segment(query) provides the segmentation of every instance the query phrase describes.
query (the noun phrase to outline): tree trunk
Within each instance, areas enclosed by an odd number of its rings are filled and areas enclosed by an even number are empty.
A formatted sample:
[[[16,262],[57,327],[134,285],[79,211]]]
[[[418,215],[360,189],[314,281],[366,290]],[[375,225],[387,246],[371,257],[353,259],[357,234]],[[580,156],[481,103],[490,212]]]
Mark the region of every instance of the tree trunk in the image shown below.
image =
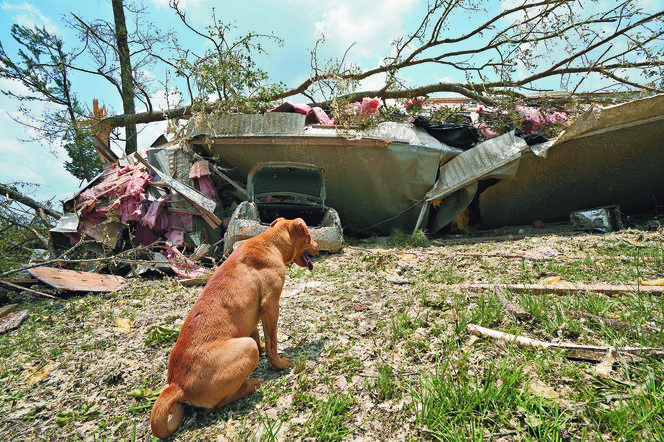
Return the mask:
[[[62,213],[59,212],[22,194],[16,190],[4,184],[0,183],[0,193],[8,197],[36,210],[42,209],[45,213],[57,219],[62,218]]]
[[[124,114],[130,115],[135,113],[134,98],[134,87],[130,55],[128,44],[128,36],[123,5],[123,0],[112,0],[112,4],[114,17],[118,54],[120,64],[123,106]],[[125,153],[130,154],[137,151],[137,133],[135,125],[130,125],[125,127],[126,137]]]

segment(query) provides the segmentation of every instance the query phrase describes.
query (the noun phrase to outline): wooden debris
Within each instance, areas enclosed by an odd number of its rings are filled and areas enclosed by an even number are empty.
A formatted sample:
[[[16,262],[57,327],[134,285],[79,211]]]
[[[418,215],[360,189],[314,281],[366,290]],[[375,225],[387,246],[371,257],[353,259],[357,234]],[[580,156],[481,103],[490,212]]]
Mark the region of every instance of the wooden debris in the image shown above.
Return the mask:
[[[184,198],[197,209],[204,220],[213,228],[218,228],[223,222],[213,213],[216,206],[215,202],[196,190],[170,177],[149,163],[138,154],[134,154],[139,162],[140,162],[153,172],[158,174],[165,183]]]
[[[178,282],[181,285],[186,287],[197,286],[203,286],[207,284],[212,275],[212,273],[208,273],[196,278],[186,279],[179,279]]]
[[[25,287],[15,284],[6,280],[0,280],[0,283],[10,286],[19,290],[24,291],[30,292],[42,296],[54,299],[59,299],[58,297]]]
[[[18,327],[28,315],[28,309],[22,310],[16,313],[12,312],[11,311],[7,313],[2,315],[0,319],[0,335],[8,331],[18,328]]]
[[[114,275],[102,274],[61,269],[50,267],[36,267],[27,271],[32,275],[44,283],[55,288],[73,291],[96,292],[113,292],[117,290],[124,281],[124,278]]]
[[[19,305],[17,304],[9,304],[0,308],[0,318],[2,318],[13,312],[13,310]]]
[[[553,284],[457,284],[450,286],[453,289],[469,290],[473,291],[484,290],[494,290],[498,287],[514,292],[527,292],[539,294],[546,293],[560,294],[583,293],[601,293],[612,296],[638,292],[654,294],[660,294],[664,293],[664,286],[653,286],[618,284],[577,284],[564,282]]]
[[[511,303],[504,295],[504,291],[502,287],[498,286],[495,289],[495,293],[505,309],[506,310],[513,315],[520,321],[534,323],[538,321],[533,315],[517,306]]]
[[[467,330],[473,335],[490,337],[508,343],[513,343],[519,346],[534,348],[542,350],[549,350],[562,351],[567,353],[567,357],[598,362],[604,360],[607,354],[614,347],[604,346],[589,346],[570,343],[552,343],[523,336],[519,336],[483,327],[473,324],[467,324]],[[632,356],[664,356],[664,348],[648,347],[620,347],[615,349],[618,359]]]

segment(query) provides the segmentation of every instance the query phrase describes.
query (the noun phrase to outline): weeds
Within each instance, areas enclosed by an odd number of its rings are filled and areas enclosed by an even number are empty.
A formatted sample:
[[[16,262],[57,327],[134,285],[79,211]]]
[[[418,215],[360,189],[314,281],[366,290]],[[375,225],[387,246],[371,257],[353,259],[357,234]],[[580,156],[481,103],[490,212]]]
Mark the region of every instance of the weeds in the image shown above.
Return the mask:
[[[397,397],[398,386],[394,381],[394,374],[392,368],[389,366],[381,363],[378,367],[378,375],[374,386],[378,400],[382,402]]]
[[[398,248],[415,247],[425,247],[430,245],[430,241],[425,232],[419,230],[414,233],[410,235],[404,232],[399,229],[394,229],[391,233],[389,239],[389,243]]]
[[[148,336],[145,340],[145,345],[148,346],[154,343],[160,344],[161,345],[174,344],[176,341],[180,331],[179,329],[172,329],[162,325],[149,327],[147,331]]]
[[[306,431],[304,435],[319,441],[340,441],[352,432],[345,422],[349,416],[351,408],[355,401],[350,395],[334,394],[325,401],[318,400],[314,401],[314,407],[311,415],[305,424]]]
[[[476,440],[661,440],[664,430],[664,363],[652,357],[616,362],[603,377],[596,374],[597,363],[471,336],[465,328],[470,323],[544,340],[602,346],[664,346],[664,303],[661,296],[635,290],[621,294],[505,292],[506,298],[535,317],[534,322],[524,322],[507,313],[493,291],[463,290],[463,284],[534,283],[554,273],[566,282],[617,284],[664,277],[662,233],[630,232],[547,239],[546,246],[558,252],[553,259],[532,259],[522,251],[541,246],[529,239],[499,243],[419,248],[395,235],[395,242],[403,241],[401,249],[387,250],[378,239],[347,248],[341,255],[319,255],[313,272],[290,265],[281,301],[278,337],[279,353],[294,360],[289,370],[274,370],[262,355],[253,376],[263,382],[259,391],[209,414],[190,406],[175,438],[183,441],[229,439],[236,440]],[[113,294],[91,294],[55,302],[39,299],[24,303],[31,314],[18,329],[0,335],[0,431],[0,440],[32,439],[150,440],[149,411],[165,381],[171,345],[200,291],[164,281],[149,282],[129,280],[126,287]],[[624,322],[628,328],[622,329],[573,311]],[[132,320],[130,329],[120,328],[118,319]]]

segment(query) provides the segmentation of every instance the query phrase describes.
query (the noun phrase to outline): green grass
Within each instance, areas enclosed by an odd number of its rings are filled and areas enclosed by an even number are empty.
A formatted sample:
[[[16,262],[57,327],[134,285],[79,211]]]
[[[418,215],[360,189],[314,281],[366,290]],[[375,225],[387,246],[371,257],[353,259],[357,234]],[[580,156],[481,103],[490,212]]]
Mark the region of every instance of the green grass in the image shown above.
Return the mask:
[[[148,346],[154,343],[161,345],[173,345],[176,341],[178,337],[180,330],[177,328],[173,329],[167,327],[163,325],[149,327],[147,331],[148,335],[145,341],[145,345]]]
[[[380,364],[378,367],[378,374],[374,382],[371,386],[373,390],[375,390],[378,400],[382,402],[395,398],[399,395],[399,386],[395,379],[395,375],[392,368],[388,365],[384,364]]]
[[[304,435],[318,441],[340,441],[353,431],[345,422],[348,418],[351,411],[351,406],[355,404],[355,400],[351,395],[339,394],[333,394],[325,400],[314,400],[311,414],[304,426],[306,429]]]
[[[431,242],[424,231],[419,230],[412,234],[408,234],[399,229],[394,228],[389,237],[389,242],[392,246],[397,248],[418,247],[427,247]]]
[[[290,265],[287,276],[297,287],[311,279],[315,288],[281,298],[280,352],[294,360],[289,370],[273,370],[263,356],[253,376],[263,381],[260,391],[210,414],[189,406],[176,440],[214,440],[221,436],[237,440],[408,440],[480,441],[497,440],[546,441],[662,440],[664,433],[664,362],[654,356],[614,363],[607,377],[595,374],[597,363],[569,358],[562,353],[514,346],[507,342],[471,336],[465,327],[471,323],[544,341],[595,345],[664,347],[664,298],[635,290],[612,296],[601,293],[535,293],[516,289],[503,293],[508,300],[536,317],[533,323],[520,321],[506,311],[493,290],[467,290],[457,287],[458,282],[493,283],[539,282],[543,275],[558,274],[565,281],[612,284],[664,277],[661,234],[637,247],[609,235],[559,239],[551,246],[562,251],[557,259],[527,259],[514,252],[531,246],[528,242],[430,248],[426,250],[394,250],[358,248],[344,255],[324,255],[318,258],[313,272]],[[10,440],[19,433],[32,436],[41,430],[45,439],[149,440],[149,413],[156,394],[164,384],[169,349],[200,289],[186,289],[165,281],[107,295],[89,295],[56,302],[40,299],[25,303],[31,314],[18,330],[0,335],[0,413],[10,418],[0,421],[0,434]],[[569,314],[583,312],[628,323],[631,329],[621,330],[593,318]],[[27,377],[42,366],[50,370],[46,379],[32,383]],[[130,332],[122,332],[116,324],[117,317],[133,320]],[[58,391],[61,378],[67,385]]]
[[[426,436],[439,440],[482,440],[489,434],[500,434],[509,429],[537,440],[560,440],[571,417],[566,411],[560,409],[552,402],[545,400],[530,393],[524,364],[509,354],[497,360],[488,361],[481,373],[471,374],[463,368],[457,368],[447,359],[436,367],[433,374],[425,378],[411,389],[413,403],[415,424],[422,429]],[[517,429],[513,428],[517,422]]]

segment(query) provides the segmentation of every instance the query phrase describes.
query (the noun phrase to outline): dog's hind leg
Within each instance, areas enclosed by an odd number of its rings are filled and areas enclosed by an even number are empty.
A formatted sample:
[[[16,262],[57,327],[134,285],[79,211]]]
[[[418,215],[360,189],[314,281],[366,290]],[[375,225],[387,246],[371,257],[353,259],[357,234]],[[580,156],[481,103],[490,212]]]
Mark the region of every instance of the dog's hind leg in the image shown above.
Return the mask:
[[[251,394],[257,390],[260,387],[261,383],[258,379],[252,378],[247,378],[242,384],[238,390],[232,395],[223,399],[223,400],[216,404],[214,408],[220,408],[224,406]],[[211,409],[206,409],[207,413],[211,411]]]
[[[205,363],[199,370],[191,370],[199,373],[198,380],[195,390],[190,396],[200,398],[196,401],[191,401],[192,405],[204,407],[208,411],[221,407],[254,392],[261,385],[259,380],[246,378],[257,367],[259,360],[258,348],[254,339],[250,337],[232,339],[218,343],[211,343],[207,345],[201,359]]]
[[[250,336],[255,340],[259,350],[260,353],[265,352],[265,345],[260,341],[260,337],[259,332],[257,327],[252,333]]]

